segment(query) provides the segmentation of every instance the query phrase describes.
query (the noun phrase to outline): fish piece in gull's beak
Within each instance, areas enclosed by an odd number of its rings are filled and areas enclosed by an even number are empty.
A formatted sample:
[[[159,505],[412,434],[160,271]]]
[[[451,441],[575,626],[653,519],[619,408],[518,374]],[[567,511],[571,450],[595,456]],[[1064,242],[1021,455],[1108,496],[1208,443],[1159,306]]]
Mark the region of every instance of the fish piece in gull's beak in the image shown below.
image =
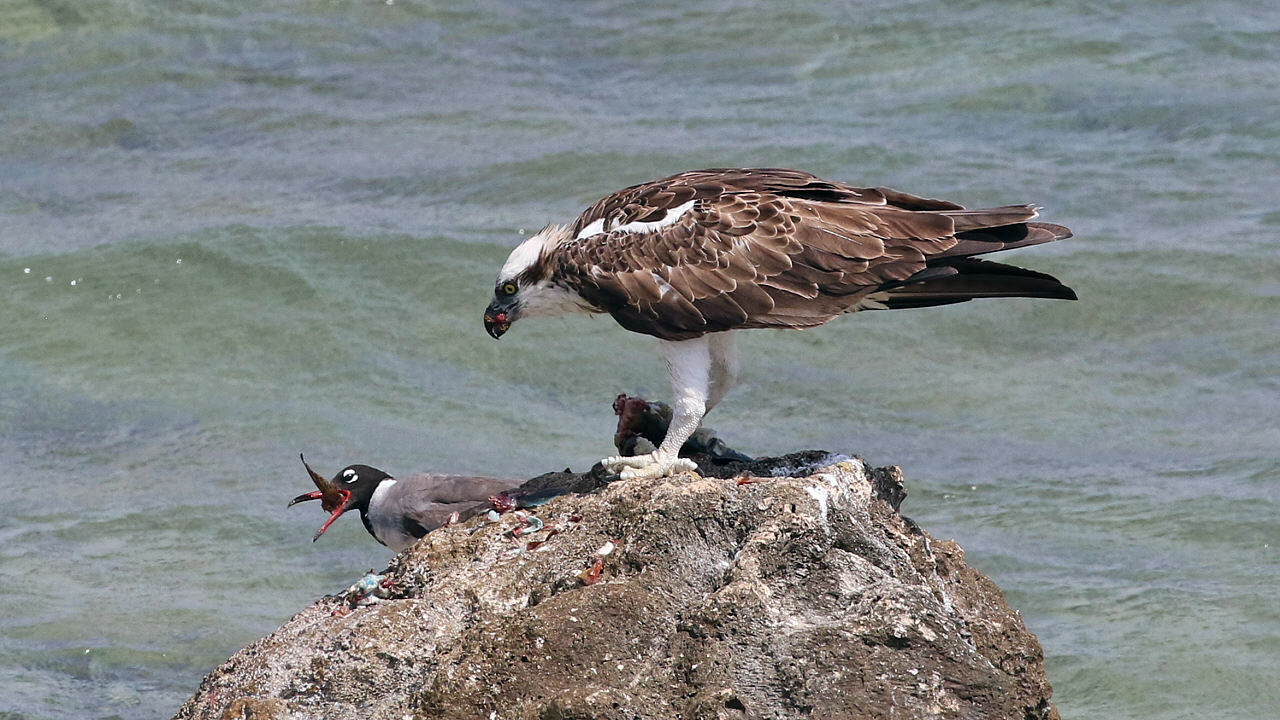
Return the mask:
[[[352,495],[350,491],[340,488],[314,471],[306,462],[304,458],[300,452],[300,457],[312,480],[319,490],[299,495],[289,502],[290,507],[298,503],[311,500],[320,500],[323,509],[331,515],[313,537],[313,542],[319,538],[337,518],[341,516],[347,509],[346,504]]]

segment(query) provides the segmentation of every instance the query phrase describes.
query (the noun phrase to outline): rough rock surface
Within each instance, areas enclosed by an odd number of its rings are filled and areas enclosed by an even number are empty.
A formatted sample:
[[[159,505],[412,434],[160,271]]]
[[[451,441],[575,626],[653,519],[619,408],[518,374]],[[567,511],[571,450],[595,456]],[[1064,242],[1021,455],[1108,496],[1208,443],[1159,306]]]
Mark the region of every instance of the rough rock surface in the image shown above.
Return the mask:
[[[313,718],[374,720],[412,718],[624,719],[639,718],[1057,718],[1038,643],[992,582],[966,565],[956,543],[933,539],[897,512],[905,493],[898,468],[869,469],[858,459],[823,458],[824,453],[803,453],[774,460],[654,481],[605,482],[598,476],[573,476],[592,493],[561,497],[539,510],[545,529],[513,539],[514,517],[487,524],[482,517],[433,532],[390,564],[395,598],[335,616],[340,600],[324,598],[212,671],[177,718]],[[767,477],[760,480],[709,477],[746,471]],[[771,477],[791,467],[794,477]]]

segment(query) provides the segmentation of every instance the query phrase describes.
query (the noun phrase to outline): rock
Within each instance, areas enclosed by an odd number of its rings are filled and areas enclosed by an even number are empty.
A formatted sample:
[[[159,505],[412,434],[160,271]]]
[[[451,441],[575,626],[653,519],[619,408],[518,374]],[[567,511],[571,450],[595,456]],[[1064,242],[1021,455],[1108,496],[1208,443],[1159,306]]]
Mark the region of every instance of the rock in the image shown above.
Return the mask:
[[[1057,718],[1038,643],[992,582],[966,565],[959,545],[932,538],[897,512],[905,493],[898,468],[869,469],[859,460],[804,453],[755,463],[701,468],[706,476],[685,475],[658,481],[615,481],[579,476],[589,494],[559,497],[538,511],[546,527],[515,539],[510,531],[523,523],[509,515],[492,524],[478,518],[433,532],[392,561],[393,599],[335,616],[346,605],[335,598],[322,599],[209,674],[176,718],[311,718],[371,720],[413,718],[511,718],[525,720],[668,718]]]

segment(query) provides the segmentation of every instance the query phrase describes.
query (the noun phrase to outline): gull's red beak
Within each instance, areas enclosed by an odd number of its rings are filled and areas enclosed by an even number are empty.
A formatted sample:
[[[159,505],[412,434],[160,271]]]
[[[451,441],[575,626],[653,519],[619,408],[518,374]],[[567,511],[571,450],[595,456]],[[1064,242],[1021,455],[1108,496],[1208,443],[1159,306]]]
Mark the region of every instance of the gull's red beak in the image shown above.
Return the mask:
[[[288,506],[311,500],[320,500],[323,509],[330,513],[330,517],[313,536],[313,542],[319,538],[329,527],[332,523],[346,511],[346,505],[351,495],[350,491],[338,487],[314,471],[306,462],[304,457],[300,454],[302,461],[318,490],[302,494],[296,497],[289,502]]]

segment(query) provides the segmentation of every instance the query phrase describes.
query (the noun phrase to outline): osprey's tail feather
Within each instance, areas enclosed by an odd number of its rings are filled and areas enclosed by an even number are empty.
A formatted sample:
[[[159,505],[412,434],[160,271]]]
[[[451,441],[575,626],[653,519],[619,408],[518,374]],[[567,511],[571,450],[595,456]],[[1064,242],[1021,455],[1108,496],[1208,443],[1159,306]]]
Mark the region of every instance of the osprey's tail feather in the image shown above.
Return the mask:
[[[954,246],[930,258],[931,263],[948,258],[966,257],[1051,242],[1072,237],[1071,231],[1064,226],[1049,223],[1033,222],[1019,222],[1008,224],[1000,224],[1006,218],[1006,212],[1027,206],[1015,206],[1010,208],[1000,208],[978,211],[965,211],[973,214],[965,217],[954,217],[957,242]]]
[[[880,302],[888,309],[925,307],[963,302],[978,298],[1021,297],[1077,300],[1075,292],[1050,275],[1009,265],[971,258],[957,258],[917,273],[898,286],[887,290],[887,298]]]

